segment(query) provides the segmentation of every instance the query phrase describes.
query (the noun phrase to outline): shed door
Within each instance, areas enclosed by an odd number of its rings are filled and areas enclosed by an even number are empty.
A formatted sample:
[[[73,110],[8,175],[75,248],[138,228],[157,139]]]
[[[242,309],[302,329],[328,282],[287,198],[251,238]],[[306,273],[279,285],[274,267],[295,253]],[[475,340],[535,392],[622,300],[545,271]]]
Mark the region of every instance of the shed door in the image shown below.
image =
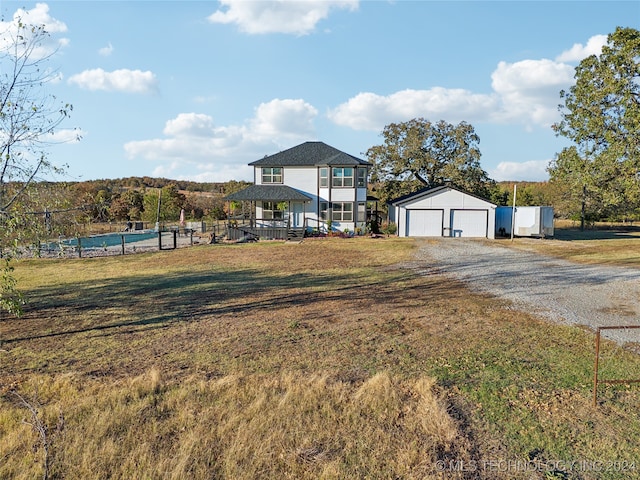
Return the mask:
[[[460,237],[487,237],[488,227],[488,210],[452,210],[451,213],[451,236]]]
[[[406,228],[407,236],[414,237],[426,237],[430,236],[441,237],[443,234],[443,210],[407,210]]]

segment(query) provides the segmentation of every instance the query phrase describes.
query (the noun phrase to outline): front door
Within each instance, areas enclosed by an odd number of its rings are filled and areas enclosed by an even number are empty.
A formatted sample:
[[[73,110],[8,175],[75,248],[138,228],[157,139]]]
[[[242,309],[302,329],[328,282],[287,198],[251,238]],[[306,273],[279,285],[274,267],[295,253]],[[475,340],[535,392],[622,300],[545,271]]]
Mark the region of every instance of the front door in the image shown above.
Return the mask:
[[[292,210],[290,215],[291,223],[291,228],[302,228],[304,225],[304,204],[301,202],[292,202],[291,207]]]

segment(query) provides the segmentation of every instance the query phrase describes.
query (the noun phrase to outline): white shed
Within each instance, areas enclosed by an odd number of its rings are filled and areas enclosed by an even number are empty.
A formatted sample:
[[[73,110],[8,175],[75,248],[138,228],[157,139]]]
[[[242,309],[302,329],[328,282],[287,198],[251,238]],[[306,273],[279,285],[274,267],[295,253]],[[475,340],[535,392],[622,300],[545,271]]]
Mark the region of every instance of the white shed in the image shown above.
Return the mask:
[[[484,199],[457,189],[448,185],[420,190],[412,194],[401,197],[389,202],[389,221],[396,223],[398,230],[398,235],[402,237],[468,237],[495,238],[495,213],[496,205]]]

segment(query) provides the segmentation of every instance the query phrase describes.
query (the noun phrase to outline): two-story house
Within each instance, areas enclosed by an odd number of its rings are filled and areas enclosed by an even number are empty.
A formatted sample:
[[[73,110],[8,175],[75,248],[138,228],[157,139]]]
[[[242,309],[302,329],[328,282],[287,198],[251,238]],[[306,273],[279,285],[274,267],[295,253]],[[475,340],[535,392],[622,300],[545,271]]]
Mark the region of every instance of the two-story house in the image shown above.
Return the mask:
[[[282,234],[276,234],[274,229],[299,232],[317,230],[323,232],[329,230],[338,231],[364,229],[366,222],[367,182],[370,163],[341,151],[322,142],[307,142],[250,163],[254,168],[254,185],[226,197],[230,201],[247,201],[252,203],[252,220],[249,228],[254,235],[282,238]]]

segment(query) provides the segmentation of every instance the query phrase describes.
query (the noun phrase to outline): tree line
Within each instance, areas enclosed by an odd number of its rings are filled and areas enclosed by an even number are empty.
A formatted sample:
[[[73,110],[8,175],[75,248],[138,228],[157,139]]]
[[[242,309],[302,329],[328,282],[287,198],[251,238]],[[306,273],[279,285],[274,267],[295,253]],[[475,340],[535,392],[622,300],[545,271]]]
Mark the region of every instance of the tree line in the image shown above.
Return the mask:
[[[41,223],[48,235],[57,234],[72,235],[91,224],[109,222],[176,222],[184,210],[185,220],[198,221],[205,220],[221,220],[227,218],[229,204],[223,200],[225,196],[248,186],[249,182],[237,181],[206,183],[175,181],[163,178],[141,177],[131,177],[120,179],[98,180],[78,182],[33,182],[26,190],[27,194],[18,205],[25,216],[33,218],[33,223]]]

